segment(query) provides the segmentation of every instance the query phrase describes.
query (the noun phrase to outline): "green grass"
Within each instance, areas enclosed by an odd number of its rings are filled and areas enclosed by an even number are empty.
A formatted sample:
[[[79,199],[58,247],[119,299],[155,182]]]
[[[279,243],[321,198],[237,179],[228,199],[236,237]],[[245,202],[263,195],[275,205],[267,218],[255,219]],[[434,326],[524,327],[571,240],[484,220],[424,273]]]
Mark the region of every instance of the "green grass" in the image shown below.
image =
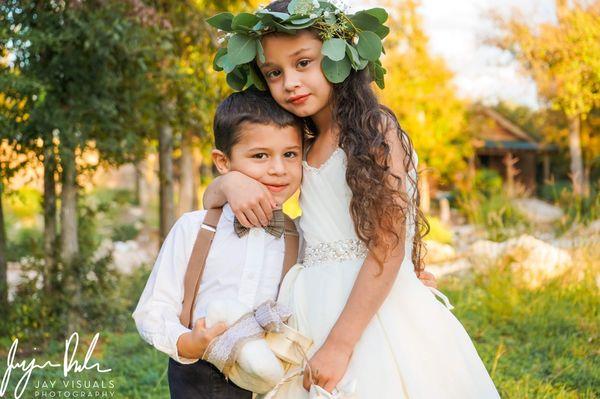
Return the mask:
[[[44,393],[48,394],[53,391],[56,396],[62,389],[62,395],[69,391],[72,397],[77,392],[106,392],[106,397],[140,399],[168,398],[167,363],[167,357],[142,341],[136,331],[122,334],[101,333],[92,358],[88,361],[88,365],[100,364],[100,369],[112,369],[107,373],[100,373],[95,370],[78,373],[71,371],[66,379],[62,374],[62,368],[47,368],[34,370],[22,398],[44,397]],[[28,362],[35,356],[37,365],[41,365],[47,360],[62,364],[64,346],[63,342],[55,342],[38,354],[34,352],[19,354],[15,357],[15,363],[24,360]],[[93,334],[88,334],[81,339],[75,359],[82,363]],[[17,383],[23,374],[21,370],[15,370],[11,376],[6,393],[7,398],[14,398],[14,391]],[[87,382],[104,384],[104,387],[93,389],[88,388],[80,389],[70,387],[66,388],[62,387],[63,381],[76,384]],[[47,382],[56,381],[54,387],[36,389],[36,385]],[[35,344],[25,341],[19,343],[19,348],[27,348],[30,352]],[[2,376],[5,372],[6,368],[4,360],[0,370]],[[2,342],[2,348],[8,348],[10,343]],[[2,352],[2,358],[6,360],[6,354]]]
[[[600,397],[600,328],[599,323],[600,297],[595,279],[600,269],[594,258],[580,261],[578,270],[585,270],[585,279],[575,279],[576,272],[562,276],[535,290],[531,290],[505,267],[498,265],[493,271],[479,272],[464,278],[453,277],[440,281],[440,287],[451,299],[455,307],[454,313],[467,329],[503,398],[526,399],[530,398],[591,399]],[[124,334],[108,333],[110,326],[103,328],[92,362],[99,361],[102,367],[113,369],[109,374],[85,373],[69,376],[69,380],[113,380],[115,398],[168,398],[167,357],[141,340],[131,322]],[[35,355],[39,364],[44,357],[60,363],[64,347],[62,341],[55,340],[37,356],[33,352],[18,354],[16,360],[30,359]],[[63,380],[56,370],[36,370],[24,398],[35,398],[33,384],[39,380]],[[0,375],[4,374],[6,354],[10,342],[6,339],[0,342]],[[146,278],[146,273],[140,273],[127,285],[129,290],[141,291],[140,281]],[[82,360],[93,334],[86,334],[80,345],[77,358]],[[20,347],[32,350],[34,342],[21,341]],[[13,375],[8,393],[11,398],[17,378]]]
[[[450,279],[442,282],[441,288],[452,298],[456,307],[454,312],[474,340],[476,346],[503,398],[598,398],[600,394],[600,314],[600,298],[594,275],[598,275],[598,265],[590,264],[583,281],[577,283],[570,274],[554,280],[536,290],[527,289],[524,283],[500,266],[492,272],[478,273],[467,280]]]

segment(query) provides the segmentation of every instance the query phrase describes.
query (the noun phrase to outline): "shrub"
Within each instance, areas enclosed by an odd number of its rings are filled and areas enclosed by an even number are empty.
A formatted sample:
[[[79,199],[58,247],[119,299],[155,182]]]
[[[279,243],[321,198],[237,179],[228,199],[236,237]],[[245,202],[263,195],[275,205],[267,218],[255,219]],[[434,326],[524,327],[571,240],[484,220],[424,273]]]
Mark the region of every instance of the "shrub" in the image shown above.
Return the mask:
[[[503,188],[502,180],[500,176],[496,171],[483,169],[477,171],[474,186],[460,191],[456,195],[458,208],[467,218],[470,223],[481,225],[485,227],[489,239],[496,241],[501,241],[506,239],[513,235],[517,232],[521,233],[529,230],[531,226],[527,220],[513,205],[510,198]]]
[[[439,218],[431,216],[428,216],[427,218],[430,228],[429,234],[426,237],[427,240],[432,240],[438,242],[447,244],[451,244],[453,240],[453,235],[451,231],[441,222]]]
[[[112,241],[127,241],[135,239],[138,235],[140,231],[134,224],[122,224],[117,226],[113,229],[112,236]]]

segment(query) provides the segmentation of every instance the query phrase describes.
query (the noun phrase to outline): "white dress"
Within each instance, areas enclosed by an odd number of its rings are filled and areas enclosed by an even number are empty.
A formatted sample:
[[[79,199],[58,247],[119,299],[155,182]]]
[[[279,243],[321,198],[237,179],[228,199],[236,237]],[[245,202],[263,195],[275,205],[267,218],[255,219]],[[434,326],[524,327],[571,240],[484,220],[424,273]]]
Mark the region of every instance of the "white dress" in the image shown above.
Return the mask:
[[[355,397],[359,399],[476,399],[499,398],[497,391],[466,331],[455,317],[416,276],[410,256],[414,232],[414,218],[408,218],[406,232],[405,255],[396,280],[388,296],[369,324],[355,348],[347,371],[338,388],[355,381]],[[315,342],[309,354],[309,359],[323,343],[344,308],[366,254],[363,244],[358,241],[349,209],[351,192],[345,180],[346,155],[339,147],[320,168],[311,167],[305,161],[300,201],[302,212],[300,224],[306,244],[304,264],[293,266],[282,284],[279,299],[293,310],[292,325]],[[302,378],[296,378],[279,390],[276,398],[308,398],[308,393],[302,386]],[[412,186],[408,194],[415,193]]]

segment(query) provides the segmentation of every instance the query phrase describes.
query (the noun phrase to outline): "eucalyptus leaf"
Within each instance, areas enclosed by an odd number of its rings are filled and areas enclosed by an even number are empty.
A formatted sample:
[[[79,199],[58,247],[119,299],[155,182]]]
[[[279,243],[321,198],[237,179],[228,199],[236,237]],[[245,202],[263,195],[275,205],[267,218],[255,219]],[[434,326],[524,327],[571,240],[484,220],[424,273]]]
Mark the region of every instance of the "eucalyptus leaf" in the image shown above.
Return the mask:
[[[374,62],[378,60],[381,54],[382,50],[382,44],[380,39],[375,33],[368,31],[364,31],[359,34],[358,39],[357,50],[361,57],[369,60]]]
[[[207,23],[216,28],[225,31],[232,31],[231,27],[234,17],[232,13],[227,12],[223,12],[216,15],[210,18],[206,19]]]
[[[231,24],[231,30],[252,30],[253,28],[260,20],[256,15],[248,13],[241,13],[235,16]]]
[[[389,34],[390,30],[387,26],[383,25],[379,25],[376,29],[372,30],[375,33],[381,38],[379,39],[383,39]]]
[[[362,11],[360,11],[354,15],[350,18],[353,24],[359,29],[363,31],[374,31],[381,25],[378,19],[375,17]]]
[[[294,34],[296,33],[296,29],[300,29],[297,27],[286,26],[275,21],[274,20],[271,24],[277,31],[290,34]]]
[[[384,89],[385,87],[384,75],[385,75],[387,71],[383,67],[380,61],[378,59],[378,61],[371,63],[369,63],[369,71],[372,78],[380,89]]]
[[[386,10],[382,8],[371,8],[373,9],[364,10],[363,12],[370,15],[374,17],[382,24],[386,22],[388,18],[388,14]]]
[[[356,67],[355,69],[360,70],[362,70],[366,68],[369,63],[369,61],[365,59],[361,59],[359,63]]]
[[[291,25],[286,25],[287,28],[291,30],[296,31],[301,29],[305,29],[313,25],[315,21],[311,20],[308,22],[303,23],[305,24]]]
[[[287,21],[290,17],[290,15],[286,13],[278,12],[267,10],[263,10],[259,12],[259,14],[268,15],[278,18],[283,21]]]
[[[244,64],[251,61],[255,58],[257,49],[256,48],[257,39],[243,34],[234,34],[229,40],[227,50],[228,48],[228,56],[231,61],[237,65]]]
[[[360,58],[360,57],[357,51],[353,46],[348,43],[347,42],[346,52],[352,64],[352,67],[356,70],[362,70],[368,65],[369,61],[370,60]]]
[[[228,53],[226,48],[219,48],[216,53],[213,62],[213,69],[217,71],[221,71],[223,70],[221,58]]]
[[[225,54],[217,60],[217,65],[223,69],[226,73],[230,73],[231,72],[235,69],[238,64],[232,61],[231,58],[229,54]]]
[[[360,62],[360,58],[358,53],[354,46],[349,43],[346,42],[345,51],[347,55],[348,53],[349,58],[353,65],[354,66],[359,64]]]
[[[334,38],[325,41],[322,46],[322,51],[321,49],[322,54],[328,57],[334,61],[341,61],[345,56],[346,45],[346,41],[342,39],[338,38]]]
[[[265,63],[266,61],[266,59],[264,53],[264,49],[260,40],[257,40],[257,51],[258,59],[261,63]]]
[[[339,61],[333,61],[327,57],[323,57],[322,66],[323,72],[327,79],[332,83],[338,83],[342,82],[349,76],[351,69],[351,64],[347,57]]]
[[[235,70],[227,74],[226,80],[229,86],[235,90],[239,91],[243,90],[247,82],[247,78],[240,68],[236,68]]]
[[[249,85],[253,85],[257,88],[262,91],[266,90],[266,86],[265,83],[259,74],[256,70],[252,65],[248,65],[248,80],[246,85],[249,86]]]
[[[295,19],[290,19],[290,22],[295,25],[302,25],[308,22],[312,22],[314,20],[309,17],[301,17],[303,18]]]

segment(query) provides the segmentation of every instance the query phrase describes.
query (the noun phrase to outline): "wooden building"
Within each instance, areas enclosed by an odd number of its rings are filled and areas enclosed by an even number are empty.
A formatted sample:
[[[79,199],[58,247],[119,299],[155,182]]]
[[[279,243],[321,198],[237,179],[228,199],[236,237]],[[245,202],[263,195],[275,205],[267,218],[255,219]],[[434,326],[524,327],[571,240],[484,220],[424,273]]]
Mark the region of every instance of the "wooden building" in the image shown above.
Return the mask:
[[[498,171],[503,178],[508,190],[513,192],[517,185],[526,192],[533,193],[537,186],[550,178],[550,154],[556,150],[544,144],[532,134],[526,132],[498,112],[488,107],[478,106],[471,115],[471,126],[474,137],[475,158],[474,168],[483,167]]]

